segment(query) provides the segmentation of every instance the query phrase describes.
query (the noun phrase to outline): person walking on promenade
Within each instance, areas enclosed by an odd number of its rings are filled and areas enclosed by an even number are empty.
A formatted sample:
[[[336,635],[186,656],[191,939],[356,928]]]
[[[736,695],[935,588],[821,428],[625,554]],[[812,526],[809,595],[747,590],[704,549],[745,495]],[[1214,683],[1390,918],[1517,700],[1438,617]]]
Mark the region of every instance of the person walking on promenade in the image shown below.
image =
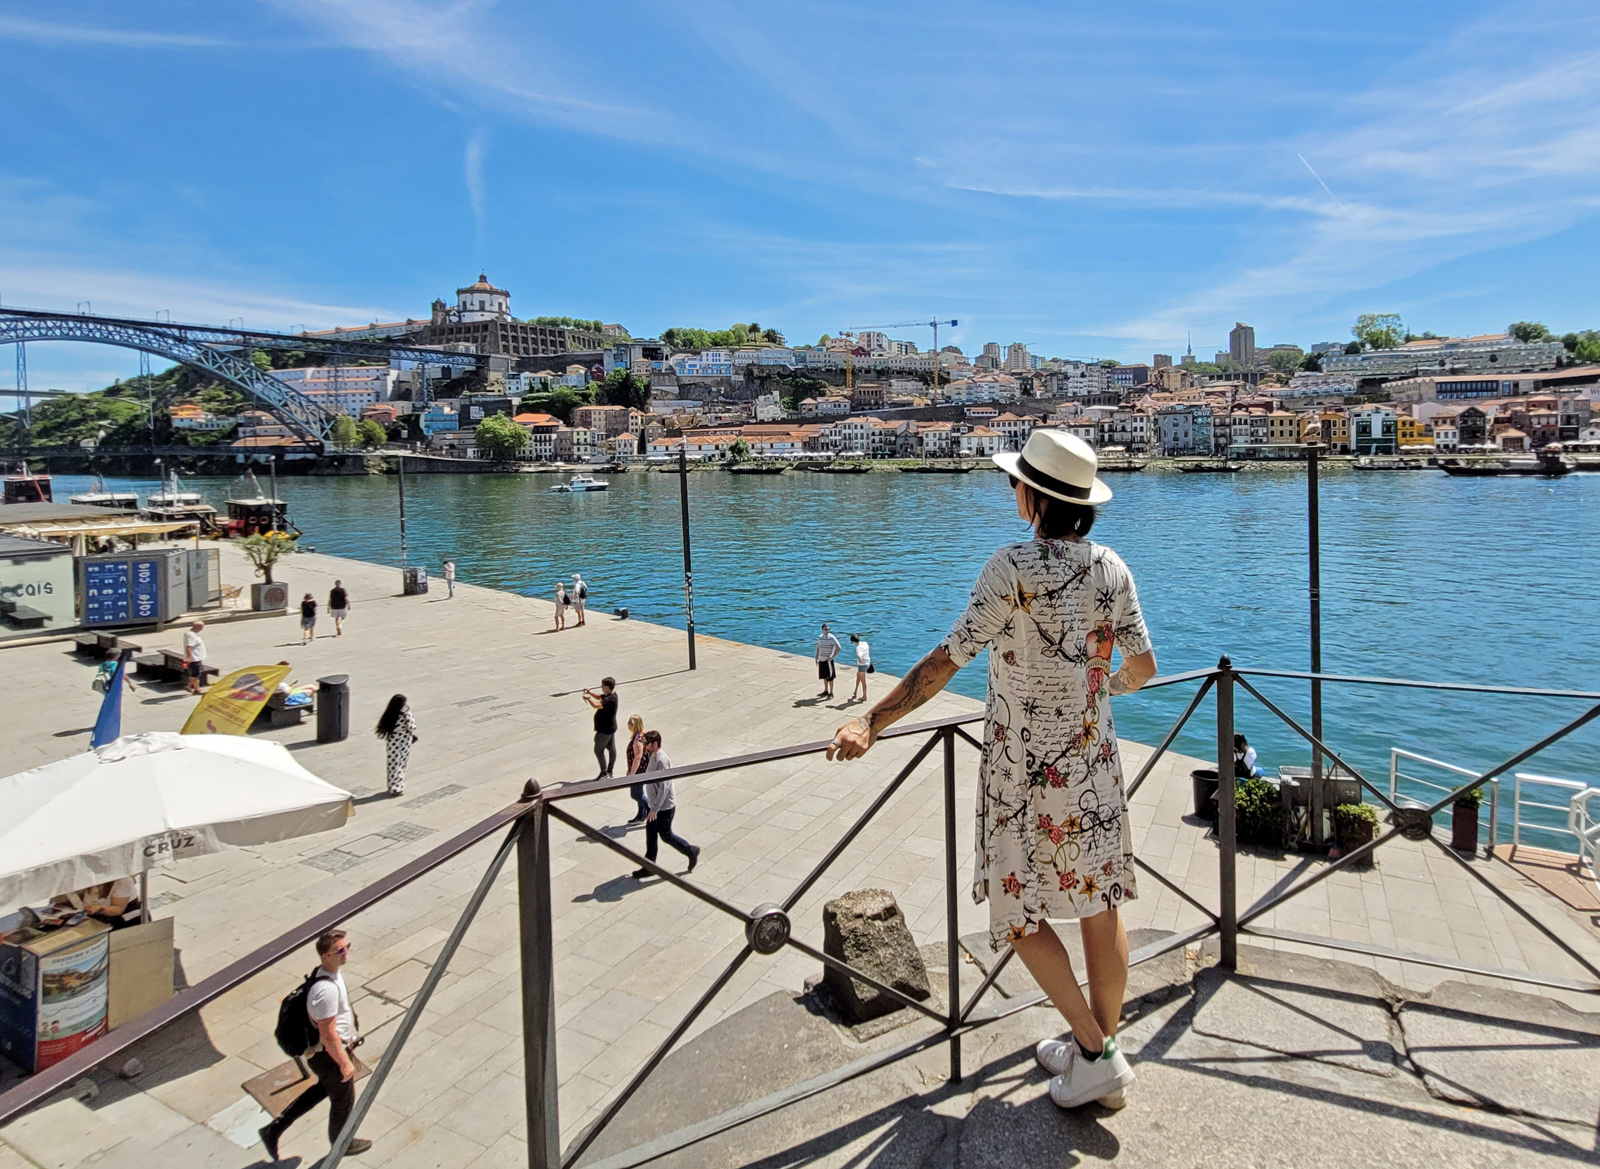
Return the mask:
[[[619,699],[615,691],[615,680],[609,676],[602,679],[600,692],[584,689],[583,698],[595,711],[593,722],[594,732],[594,752],[600,769],[596,779],[612,778],[616,758],[616,736]]]
[[[456,578],[456,565],[454,561],[447,559],[443,565],[443,574],[447,589],[447,599],[453,598]]]
[[[312,594],[308,592],[304,596],[300,606],[300,625],[303,645],[314,639],[314,631],[317,618],[317,605]]]
[[[286,1107],[280,1116],[259,1130],[260,1138],[273,1162],[280,1160],[279,1141],[291,1125],[325,1099],[330,1103],[328,1130],[330,1144],[337,1139],[354,1107],[356,1098],[356,1068],[350,1051],[357,1040],[357,1024],[341,968],[347,961],[351,943],[343,929],[329,929],[315,940],[319,960],[306,999],[306,1009],[320,1039],[307,1062],[317,1080]],[[371,1149],[371,1140],[355,1137],[348,1146],[345,1155],[358,1155]]]
[[[630,738],[626,748],[627,776],[642,775],[649,758],[644,741],[644,722],[638,714],[630,715],[627,722]],[[640,781],[630,784],[629,794],[636,804],[636,813],[627,823],[631,825],[646,822],[649,807],[644,795],[644,783]]]
[[[646,782],[645,793],[648,806],[646,828],[646,859],[653,862],[657,859],[658,840],[665,842],[688,858],[688,873],[694,871],[702,850],[673,833],[673,823],[676,809],[672,779],[661,779]],[[671,769],[672,764],[662,745],[662,738],[658,731],[651,730],[645,733],[645,744],[649,754],[646,776]],[[637,880],[651,875],[648,868],[640,868],[631,874]]]
[[[560,631],[565,628],[566,609],[569,603],[569,599],[564,582],[557,580],[555,588],[555,630]]]
[[[404,793],[405,774],[412,745],[417,741],[416,724],[404,694],[394,694],[375,727],[376,736],[386,741],[386,784],[388,795],[398,797]]]
[[[828,624],[823,622],[815,650],[815,659],[817,663],[819,679],[824,683],[818,698],[833,698],[833,689],[836,672],[835,660],[842,650],[841,642],[832,634]]]
[[[975,899],[990,904],[990,946],[1010,944],[1072,1029],[1069,1038],[1042,1040],[1035,1058],[1051,1074],[1050,1099],[1065,1109],[1098,1100],[1109,1108],[1121,1107],[1134,1074],[1114,1041],[1127,979],[1128,947],[1118,907],[1137,896],[1122,769],[1109,698],[1136,690],[1156,674],[1156,662],[1130,571],[1113,550],[1086,540],[1098,506],[1113,493],[1097,475],[1096,453],[1084,441],[1054,428],[1035,429],[1021,452],[991,456],[1011,477],[1019,516],[1033,527],[1033,539],[1000,549],[988,560],[972,590],[969,605],[944,639],[865,715],[839,728],[828,756],[854,760],[866,752],[883,731],[943,689],[959,668],[989,648],[988,701],[976,813]],[[1051,919],[1079,920],[1089,984],[1087,1001]],[[1121,669],[1112,672],[1113,650],[1122,653]]]
[[[575,572],[573,576],[574,585],[572,595],[573,599],[572,603],[577,616],[577,625],[582,626],[586,624],[586,612],[585,608],[588,595],[588,588],[581,575]]]
[[[867,691],[867,675],[873,671],[870,654],[870,644],[857,634],[850,634],[850,640],[854,647],[856,660],[856,676],[851,701],[866,701],[868,696]]]
[[[198,695],[203,677],[206,654],[206,647],[201,635],[204,629],[204,621],[194,621],[183,635],[185,686],[189,693]]]
[[[348,591],[342,585],[342,581],[337,579],[329,593],[328,604],[328,611],[335,623],[336,636],[342,636],[342,622],[348,617],[350,606]]]

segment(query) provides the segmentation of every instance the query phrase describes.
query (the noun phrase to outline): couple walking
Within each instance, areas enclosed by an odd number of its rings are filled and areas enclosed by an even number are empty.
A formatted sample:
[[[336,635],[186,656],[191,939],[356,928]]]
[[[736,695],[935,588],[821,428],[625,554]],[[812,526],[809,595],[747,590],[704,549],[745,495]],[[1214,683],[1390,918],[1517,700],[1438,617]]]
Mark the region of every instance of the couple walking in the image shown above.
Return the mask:
[[[828,623],[823,623],[815,649],[815,658],[818,668],[818,677],[824,684],[818,698],[830,698],[834,696],[833,687],[837,672],[836,661],[842,651],[842,645],[832,633]],[[867,697],[867,675],[875,671],[871,661],[869,644],[857,634],[851,634],[849,639],[854,649],[856,661],[856,680],[850,701],[865,701]]]
[[[659,841],[664,841],[689,859],[688,871],[693,872],[702,850],[672,832],[676,809],[673,782],[669,779],[641,780],[630,785],[629,791],[636,804],[636,813],[628,824],[644,823],[646,830],[646,860],[656,861]],[[619,702],[614,677],[605,677],[598,692],[586,688],[583,692],[585,700],[594,710],[594,750],[599,768],[597,779],[612,778],[616,759],[617,714]],[[664,749],[660,731],[646,731],[641,717],[634,713],[627,721],[630,738],[626,750],[627,776],[644,776],[669,770],[673,765]],[[631,874],[638,880],[650,875],[649,870],[642,868]]]
[[[586,625],[586,614],[585,610],[588,593],[588,587],[579,573],[574,573],[572,590],[569,592],[564,581],[557,580],[555,587],[555,629],[559,631],[566,628],[567,620],[566,613],[569,606],[575,610],[578,626]]]

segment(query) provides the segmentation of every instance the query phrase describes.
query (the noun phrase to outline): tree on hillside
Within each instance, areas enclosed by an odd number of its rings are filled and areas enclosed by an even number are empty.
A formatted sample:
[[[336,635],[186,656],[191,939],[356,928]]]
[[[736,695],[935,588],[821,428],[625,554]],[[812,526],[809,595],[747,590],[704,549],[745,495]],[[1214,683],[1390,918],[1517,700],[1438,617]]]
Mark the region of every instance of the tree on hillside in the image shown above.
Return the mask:
[[[1322,364],[1322,354],[1318,353],[1308,353],[1300,360],[1299,367],[1302,371],[1311,372],[1321,372]]]
[[[587,386],[581,390],[568,386],[558,386],[547,392],[522,398],[521,408],[524,412],[547,413],[557,418],[565,424],[570,425],[574,411],[581,406],[593,404],[595,400],[595,390]]]
[[[355,422],[347,415],[341,413],[335,417],[330,427],[328,438],[331,443],[337,447],[346,448],[356,445],[359,440],[359,433]]]
[[[1507,332],[1518,341],[1525,343],[1531,343],[1551,339],[1552,335],[1547,327],[1540,322],[1528,321],[1516,321],[1507,326]]]
[[[258,370],[264,371],[269,371],[272,367],[271,359],[266,351],[261,349],[253,349],[251,355],[252,362]]]
[[[1364,313],[1359,315],[1350,332],[1365,349],[1390,349],[1398,346],[1407,333],[1399,313]]]
[[[636,375],[629,370],[618,367],[612,370],[596,390],[596,401],[601,404],[631,407],[647,411],[650,401],[650,389],[648,377]]]
[[[1586,330],[1579,332],[1570,332],[1561,338],[1563,344],[1576,361],[1587,363],[1600,362],[1600,330]]]
[[[1353,341],[1345,347],[1344,352],[1348,355],[1360,354],[1362,347],[1361,342],[1357,341]]]
[[[492,459],[507,459],[515,456],[527,446],[530,437],[528,432],[503,414],[494,414],[484,419],[477,427],[475,433],[475,446]]]
[[[383,446],[387,441],[387,433],[383,425],[374,419],[362,419],[357,425],[359,440],[362,446],[371,449]]]
[[[1285,373],[1292,373],[1300,367],[1304,355],[1283,351],[1270,353],[1267,357],[1267,364],[1271,369]]]
[[[1116,359],[1106,358],[1099,361],[1100,365],[1105,368],[1118,368],[1122,363]]]
[[[238,414],[245,406],[246,400],[243,394],[229,387],[218,385],[212,385],[200,391],[195,400],[207,412],[220,416],[230,416]]]

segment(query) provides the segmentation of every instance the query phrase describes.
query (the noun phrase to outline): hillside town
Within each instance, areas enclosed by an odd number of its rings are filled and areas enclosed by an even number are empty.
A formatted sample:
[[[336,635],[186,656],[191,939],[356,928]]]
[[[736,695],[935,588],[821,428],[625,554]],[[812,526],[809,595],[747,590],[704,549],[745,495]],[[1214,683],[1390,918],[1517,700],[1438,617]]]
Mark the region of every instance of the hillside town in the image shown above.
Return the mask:
[[[1310,441],[1352,456],[1535,451],[1557,444],[1600,443],[1592,406],[1600,390],[1600,364],[1582,359],[1590,344],[1508,333],[1458,338],[1426,336],[1379,344],[1256,345],[1254,328],[1239,322],[1212,361],[1156,353],[1148,364],[1044,358],[1021,343],[988,343],[970,356],[951,343],[934,350],[872,330],[822,337],[816,345],[789,345],[776,330],[736,326],[739,344],[693,346],[695,330],[668,330],[662,339],[636,340],[622,324],[511,316],[510,293],[482,277],[457,291],[454,306],[436,299],[429,318],[314,334],[351,340],[394,339],[487,357],[475,372],[398,360],[386,365],[333,364],[275,369],[274,376],[331,412],[351,418],[350,446],[358,434],[446,457],[564,463],[688,458],[699,463],[737,458],[969,459],[1020,448],[1036,426],[1061,427],[1101,450],[1135,456],[1265,459],[1295,456]],[[313,455],[290,430],[263,411],[217,414],[192,401],[168,407],[170,426],[177,431],[218,433],[222,450],[293,458]]]

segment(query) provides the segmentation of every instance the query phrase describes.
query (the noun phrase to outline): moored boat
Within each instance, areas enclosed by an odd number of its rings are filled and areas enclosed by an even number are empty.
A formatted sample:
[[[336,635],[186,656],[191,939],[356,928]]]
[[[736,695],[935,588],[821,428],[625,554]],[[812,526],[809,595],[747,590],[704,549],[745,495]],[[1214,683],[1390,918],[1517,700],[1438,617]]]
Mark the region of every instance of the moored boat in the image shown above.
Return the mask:
[[[4,477],[3,484],[3,500],[4,504],[21,503],[53,502],[52,478],[46,473],[38,474],[31,472],[24,461],[19,464],[15,472]]]
[[[204,494],[198,491],[185,491],[181,489],[176,470],[171,470],[161,490],[147,496],[139,514],[153,522],[172,523],[196,523],[203,532],[216,530],[216,509],[206,501]]]
[[[1486,477],[1511,476],[1557,477],[1569,474],[1575,469],[1558,454],[1541,453],[1533,460],[1501,460],[1467,463],[1457,460],[1440,460],[1439,467],[1449,475],[1459,477]]]
[[[111,492],[106,489],[103,478],[97,475],[89,491],[71,495],[68,500],[74,504],[97,507],[118,511],[136,511],[138,507],[138,495],[132,492]]]
[[[247,471],[232,495],[224,501],[228,517],[222,525],[223,534],[242,537],[274,531],[300,535],[299,531],[288,518],[286,502],[274,496],[268,496],[261,488],[253,471]]]
[[[726,468],[730,473],[742,475],[776,475],[784,473],[789,468],[783,463],[730,463]]]
[[[1242,470],[1242,464],[1236,462],[1224,461],[1201,460],[1197,461],[1180,462],[1176,465],[1180,471],[1188,473],[1216,473],[1227,474],[1236,473]]]
[[[583,474],[575,474],[568,482],[555,484],[549,490],[553,492],[580,492],[603,491],[609,489],[609,482],[591,477]]]

